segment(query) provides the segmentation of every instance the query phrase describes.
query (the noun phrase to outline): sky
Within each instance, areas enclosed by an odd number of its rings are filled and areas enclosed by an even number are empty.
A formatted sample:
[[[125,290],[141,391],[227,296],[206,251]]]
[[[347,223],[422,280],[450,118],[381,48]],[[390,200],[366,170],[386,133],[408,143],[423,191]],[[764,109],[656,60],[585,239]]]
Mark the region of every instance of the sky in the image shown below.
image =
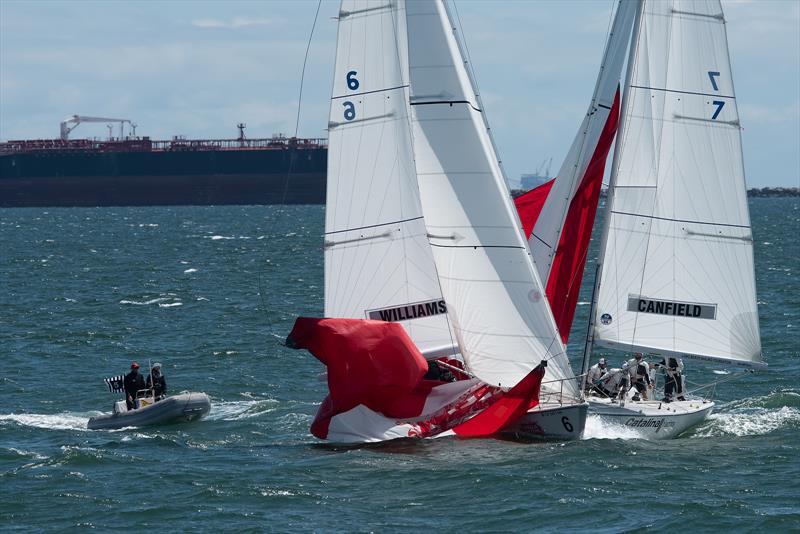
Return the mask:
[[[0,140],[58,137],[60,120],[74,114],[131,119],[138,125],[137,134],[163,140],[179,134],[191,138],[236,138],[236,123],[246,122],[248,138],[270,137],[274,133],[294,134],[304,54],[317,5],[317,1],[180,1],[0,0]],[[557,172],[590,102],[610,21],[612,0],[554,1],[458,0],[457,6],[484,106],[501,157],[512,186],[521,174],[545,169],[542,163],[552,158],[551,174]],[[743,136],[746,176],[749,187],[800,186],[800,0],[723,0]],[[338,2],[323,1],[310,49],[300,110],[299,136],[325,137],[335,48]],[[102,124],[80,124],[73,137],[106,137],[106,126]]]

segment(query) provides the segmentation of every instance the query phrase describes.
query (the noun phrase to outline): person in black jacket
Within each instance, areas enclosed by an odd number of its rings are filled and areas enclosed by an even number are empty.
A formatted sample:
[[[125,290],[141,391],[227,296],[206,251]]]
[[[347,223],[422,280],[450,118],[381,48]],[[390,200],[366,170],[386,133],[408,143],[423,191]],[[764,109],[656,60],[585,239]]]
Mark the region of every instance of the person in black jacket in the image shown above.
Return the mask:
[[[138,405],[136,398],[138,391],[145,389],[145,382],[143,377],[139,373],[139,364],[135,361],[131,363],[131,371],[124,377],[124,386],[126,397],[126,402],[128,410],[135,409]]]
[[[153,364],[150,375],[147,376],[146,383],[147,390],[151,390],[155,400],[157,401],[164,397],[167,389],[165,377],[161,372],[161,364],[157,362]]]

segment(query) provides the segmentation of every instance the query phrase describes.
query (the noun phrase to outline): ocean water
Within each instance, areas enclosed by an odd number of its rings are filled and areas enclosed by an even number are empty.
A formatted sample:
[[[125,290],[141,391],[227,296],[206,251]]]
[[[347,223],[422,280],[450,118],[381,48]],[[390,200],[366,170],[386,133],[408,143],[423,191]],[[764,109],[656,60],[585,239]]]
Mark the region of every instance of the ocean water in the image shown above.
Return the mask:
[[[706,422],[677,439],[660,443],[639,439],[634,432],[610,429],[590,417],[585,438],[576,442],[518,443],[513,441],[444,439],[363,447],[334,447],[319,443],[307,430],[327,387],[317,378],[323,367],[308,353],[280,345],[297,315],[321,315],[323,303],[322,240],[324,209],[320,206],[27,209],[0,209],[0,532],[132,531],[319,532],[389,532],[421,529],[448,532],[609,531],[798,531],[800,525],[800,204],[797,199],[751,199],[762,338],[769,369],[717,387],[717,412]],[[102,378],[125,372],[131,360],[162,362],[171,391],[207,391],[214,403],[209,417],[201,422],[148,429],[87,431],[88,417],[110,410],[114,397],[106,391]],[[585,331],[591,276],[587,275],[569,350],[578,361]],[[722,376],[725,367],[687,361],[689,379],[699,382]]]

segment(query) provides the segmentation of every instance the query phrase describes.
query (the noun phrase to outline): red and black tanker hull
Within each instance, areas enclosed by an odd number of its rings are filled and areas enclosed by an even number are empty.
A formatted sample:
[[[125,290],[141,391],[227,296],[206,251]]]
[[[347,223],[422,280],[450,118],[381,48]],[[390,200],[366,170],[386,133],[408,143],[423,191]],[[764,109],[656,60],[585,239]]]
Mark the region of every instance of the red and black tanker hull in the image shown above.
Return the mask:
[[[111,206],[266,204],[325,204],[327,149],[324,145],[298,148],[294,147],[234,150],[151,150],[129,151],[61,150],[20,151],[0,154],[0,207]]]

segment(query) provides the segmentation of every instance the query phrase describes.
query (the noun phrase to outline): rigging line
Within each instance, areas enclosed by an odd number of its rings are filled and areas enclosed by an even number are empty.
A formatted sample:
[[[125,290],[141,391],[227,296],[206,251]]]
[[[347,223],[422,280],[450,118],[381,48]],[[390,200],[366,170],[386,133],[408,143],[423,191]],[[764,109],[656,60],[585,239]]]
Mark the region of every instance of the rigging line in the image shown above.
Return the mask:
[[[320,10],[323,0],[319,0],[316,9],[311,29],[309,35],[301,72],[295,127],[293,140],[294,142],[294,148],[292,145],[292,140],[290,140],[288,150],[289,163],[281,198],[281,206],[285,206],[286,197],[288,192],[289,181],[292,173],[297,149],[297,137],[299,128],[304,80],[309,52]],[[262,307],[265,313],[267,312],[267,306],[264,294],[263,279],[263,274],[261,269],[257,269],[258,273],[258,289]],[[285,208],[279,208],[276,219],[276,223],[280,220]],[[272,328],[272,322],[268,321],[268,327]]]
[[[424,220],[424,213],[421,206],[421,196],[419,192],[419,175],[416,164],[416,154],[414,150],[414,138],[413,127],[414,117],[410,106],[405,106],[405,131],[409,145],[411,160],[410,170],[414,177],[414,186],[412,190],[416,192],[417,203]],[[463,353],[463,349],[456,339],[454,326],[449,312],[444,314],[448,334],[452,346],[458,347],[466,368],[469,367]],[[423,242],[429,246],[425,251],[430,253],[429,261],[433,266],[436,285],[439,291],[439,296],[444,300],[442,285],[438,267],[433,256],[433,251],[430,247],[429,239],[426,237]],[[392,10],[391,15],[395,28],[404,28],[406,41],[408,40],[407,16],[402,20],[395,19],[396,10]],[[405,90],[406,101],[410,103],[410,87],[411,83],[410,66],[410,58],[406,56],[406,72],[407,79],[403,80],[408,86]],[[401,76],[404,71],[401,56],[399,35],[396,30],[395,34],[396,44],[395,48],[397,64],[400,68]],[[406,51],[408,54],[408,48],[406,42]],[[404,249],[405,253],[405,242],[403,242]]]
[[[612,210],[612,214],[660,220],[670,222],[675,222],[691,224],[709,225],[731,227],[736,228],[751,229],[750,226],[725,223],[710,222],[693,220],[675,219],[665,217],[661,217],[653,215],[641,214]]]
[[[735,99],[735,96],[716,94],[712,94],[706,93],[680,90],[663,88],[644,86],[634,85],[630,85],[631,88],[647,90],[682,94],[702,96],[717,98]]]
[[[586,160],[586,151],[592,148],[588,144],[588,133],[597,117],[596,113],[596,107],[602,107],[610,111],[611,107],[599,103],[600,81],[603,77],[610,46],[610,38],[614,17],[614,3],[612,2],[607,28],[604,51],[602,52],[600,70],[587,114],[589,116],[585,129],[581,123],[581,140],[575,164],[571,165],[569,182],[571,195],[568,202],[563,203],[560,215],[561,225],[557,227],[554,241],[556,248],[564,232],[564,225],[573,201],[585,178],[588,167],[594,152],[589,157],[589,161]],[[548,279],[557,253],[548,255],[546,270]],[[554,247],[550,245],[533,233],[531,234],[535,237],[552,251],[554,251]],[[608,121],[612,119],[610,113],[603,124],[603,131]],[[596,152],[599,141],[599,135],[592,149]],[[582,171],[580,176],[578,170]]]
[[[645,277],[647,273],[648,263],[648,256],[650,252],[650,247],[654,244],[653,225],[652,223],[648,225],[646,232],[647,236],[645,244],[644,253],[638,292],[641,296],[645,283]],[[655,212],[656,206],[661,197],[660,193],[663,191],[664,184],[660,175],[661,163],[660,159],[656,161],[655,175],[656,177],[656,187],[653,194],[650,209],[651,214]],[[668,59],[673,50],[673,40],[674,22],[671,18],[668,22],[666,56]],[[631,338],[631,343],[635,342],[638,325],[641,314],[637,312],[634,316]],[[664,141],[664,122],[660,126],[660,135],[656,154],[661,154]],[[674,254],[675,241],[672,242],[673,252],[673,275],[672,279],[673,289],[673,293],[675,284],[674,265],[675,261]],[[668,60],[665,66],[664,79],[669,79],[670,67],[670,63]],[[673,321],[673,348],[675,344],[676,337],[675,330],[676,325]],[[666,104],[666,99],[661,106],[661,117],[665,116],[664,112]],[[675,162],[675,147],[673,144],[671,161]],[[673,128],[672,134],[674,137],[675,133]],[[674,208],[674,198],[673,200],[673,210]],[[632,83],[630,87],[634,87]]]
[[[420,216],[411,218],[374,224],[365,226],[333,231],[324,233],[325,235],[329,235],[346,232],[363,230],[382,226],[386,226],[396,224],[400,224],[417,220],[424,219]]]
[[[360,96],[382,92],[386,92],[406,88],[409,86],[405,84],[396,86],[355,93],[350,93],[342,95],[336,96],[331,97],[331,100],[334,100],[346,98],[351,98],[356,96]]]

